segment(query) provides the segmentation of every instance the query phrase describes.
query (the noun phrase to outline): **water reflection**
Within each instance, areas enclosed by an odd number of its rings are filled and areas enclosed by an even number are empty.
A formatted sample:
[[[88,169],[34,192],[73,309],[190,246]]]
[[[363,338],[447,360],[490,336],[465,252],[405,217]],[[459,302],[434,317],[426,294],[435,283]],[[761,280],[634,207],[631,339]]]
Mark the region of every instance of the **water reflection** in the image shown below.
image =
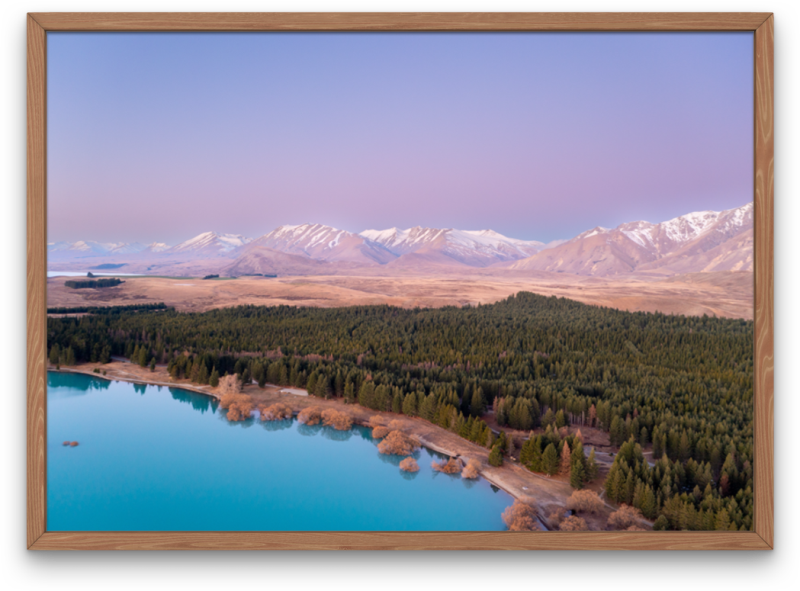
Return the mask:
[[[92,391],[99,391],[108,390],[111,384],[110,380],[88,376],[84,374],[74,374],[67,372],[59,372],[47,371],[47,382],[48,390],[53,390],[57,392],[57,398],[67,398],[85,395]],[[74,376],[79,376],[86,379],[76,380]]]
[[[373,439],[371,435],[371,430],[365,427],[358,426],[353,429],[357,430],[362,439],[369,441],[373,443],[377,446],[380,440]]]
[[[400,462],[407,457],[411,457],[418,461],[420,460],[421,454],[419,450],[418,450],[408,456],[394,455],[383,454],[379,452],[377,455],[382,462],[390,464],[395,466],[399,466]]]
[[[170,387],[169,392],[174,400],[191,405],[193,409],[200,411],[202,413],[209,411],[215,412],[219,402],[208,396],[198,394],[185,390]]]
[[[217,415],[219,419],[230,427],[239,427],[243,429],[249,429],[257,422],[261,423],[253,413],[248,419],[237,421],[229,421],[227,418],[228,409],[224,409],[222,412]]]
[[[261,423],[264,429],[268,431],[280,431],[290,429],[293,423],[293,419],[283,419],[285,420],[266,421],[262,421]]]
[[[461,478],[463,484],[466,489],[470,489],[474,487],[477,483],[477,479],[475,479]]]
[[[419,472],[408,472],[403,470],[399,470],[401,477],[406,480],[413,480],[418,476]]]
[[[353,434],[353,430],[341,431],[337,430],[332,427],[324,427],[321,431],[323,437],[332,441],[337,441],[341,442],[349,440]]]
[[[299,424],[297,429],[298,433],[304,436],[314,436],[318,434],[322,428],[322,424],[311,425],[303,424]]]
[[[383,462],[395,466],[399,466],[400,462],[404,459],[405,456],[393,455],[389,455],[383,454],[379,452],[376,456]]]

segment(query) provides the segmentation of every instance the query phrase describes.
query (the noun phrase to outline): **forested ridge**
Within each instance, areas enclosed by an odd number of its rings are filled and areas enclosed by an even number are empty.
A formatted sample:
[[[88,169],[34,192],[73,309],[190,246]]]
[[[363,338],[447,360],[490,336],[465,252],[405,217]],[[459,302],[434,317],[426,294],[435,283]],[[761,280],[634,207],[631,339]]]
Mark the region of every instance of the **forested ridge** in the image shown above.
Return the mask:
[[[510,437],[495,437],[480,417],[491,406],[500,425],[525,430],[544,426],[547,430],[524,443],[519,460],[535,471],[551,472],[568,469],[573,487],[581,488],[597,470],[574,437],[560,435],[557,428],[567,424],[595,426],[609,432],[613,444],[621,446],[604,486],[609,499],[636,507],[660,529],[752,529],[752,474],[753,322],[743,320],[626,312],[522,292],[490,306],[410,310],[386,306],[364,306],[333,309],[243,306],[200,313],[178,313],[171,309],[48,319],[48,345],[51,362],[107,361],[110,355],[126,356],[141,364],[166,363],[172,375],[214,385],[223,375],[236,373],[244,380],[302,387],[317,396],[338,396],[371,408],[421,416],[491,449],[490,462],[497,464],[514,448]],[[656,466],[649,466],[641,452],[652,444]]]

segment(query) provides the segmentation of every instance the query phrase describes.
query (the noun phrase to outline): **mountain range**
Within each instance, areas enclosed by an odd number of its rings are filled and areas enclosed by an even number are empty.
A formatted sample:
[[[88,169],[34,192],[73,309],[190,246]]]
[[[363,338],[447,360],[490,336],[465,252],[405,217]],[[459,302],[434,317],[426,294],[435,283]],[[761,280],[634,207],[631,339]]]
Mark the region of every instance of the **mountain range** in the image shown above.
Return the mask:
[[[367,230],[357,234],[319,224],[283,225],[255,239],[237,235],[206,232],[169,248],[165,243],[141,244],[137,243],[61,242],[48,244],[48,261],[63,264],[122,263],[132,271],[168,273],[190,266],[228,275],[261,274],[301,275],[338,273],[346,270],[378,268],[405,273],[411,272],[464,271],[482,269],[500,273],[528,274],[534,272],[568,273],[589,276],[610,276],[637,273],[664,275],[714,271],[753,271],[753,208],[752,203],[731,210],[693,212],[659,224],[639,221],[625,223],[612,229],[596,227],[570,239],[548,243],[510,238],[489,229],[479,231],[417,227],[407,229]]]

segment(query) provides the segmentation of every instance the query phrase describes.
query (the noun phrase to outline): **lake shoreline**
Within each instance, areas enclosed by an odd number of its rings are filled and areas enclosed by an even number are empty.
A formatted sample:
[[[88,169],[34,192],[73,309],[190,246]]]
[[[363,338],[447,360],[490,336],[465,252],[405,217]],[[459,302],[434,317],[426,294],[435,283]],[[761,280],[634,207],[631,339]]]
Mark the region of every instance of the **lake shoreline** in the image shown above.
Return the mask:
[[[418,437],[422,446],[441,454],[458,459],[475,458],[481,463],[479,475],[492,485],[505,492],[515,499],[530,503],[537,507],[542,519],[554,508],[564,506],[572,490],[568,483],[555,478],[548,478],[531,472],[514,461],[505,461],[503,467],[488,466],[488,450],[461,437],[419,418],[368,409],[356,404],[346,404],[339,400],[317,398],[309,395],[301,396],[282,391],[282,387],[267,385],[263,390],[253,385],[246,385],[242,393],[252,396],[257,403],[268,404],[279,402],[289,405],[294,414],[307,407],[334,408],[350,415],[356,425],[369,426],[369,418],[378,414],[387,421],[398,420],[403,423],[403,430]],[[113,361],[105,365],[93,363],[57,368],[48,364],[47,371],[82,374],[111,381],[123,381],[135,384],[176,388],[207,396],[218,401],[222,398],[217,389],[210,386],[198,386],[186,380],[173,380],[166,372],[166,366],[157,367],[155,372],[128,362]],[[96,367],[101,373],[94,372]]]

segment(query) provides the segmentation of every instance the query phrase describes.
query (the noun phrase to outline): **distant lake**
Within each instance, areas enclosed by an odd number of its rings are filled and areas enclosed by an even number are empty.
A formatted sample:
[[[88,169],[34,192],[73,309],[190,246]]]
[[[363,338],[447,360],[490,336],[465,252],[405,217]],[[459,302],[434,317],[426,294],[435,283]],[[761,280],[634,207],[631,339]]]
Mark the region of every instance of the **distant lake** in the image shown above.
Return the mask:
[[[47,278],[56,277],[86,277],[90,271],[83,271],[79,272],[75,271],[53,271],[47,270]],[[124,273],[117,273],[112,270],[94,270],[96,271],[91,271],[93,275],[98,276],[136,276],[142,274]]]
[[[471,481],[433,471],[429,464],[440,455],[424,448],[417,455],[420,471],[412,475],[399,470],[400,457],[380,455],[368,429],[358,426],[344,433],[327,427],[299,425],[296,420],[228,422],[224,411],[209,397],[180,389],[113,382],[85,375],[48,372],[47,459],[47,527],[49,531],[214,530],[252,531],[331,530],[434,530],[504,530],[501,513],[514,499],[482,479]],[[79,441],[78,447],[63,447],[64,440]]]

